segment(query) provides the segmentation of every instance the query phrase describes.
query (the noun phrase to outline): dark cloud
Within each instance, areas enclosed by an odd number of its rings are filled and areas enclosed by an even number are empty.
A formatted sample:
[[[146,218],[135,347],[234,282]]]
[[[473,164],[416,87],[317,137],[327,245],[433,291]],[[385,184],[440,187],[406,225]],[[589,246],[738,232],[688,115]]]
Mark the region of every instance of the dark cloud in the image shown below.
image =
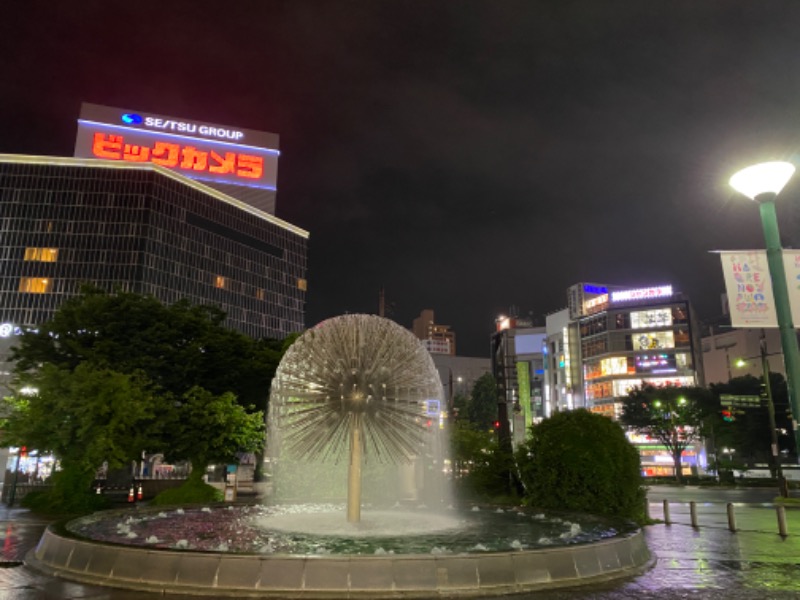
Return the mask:
[[[800,6],[789,0],[755,3],[744,0],[674,1],[580,1],[506,0],[495,2],[251,0],[225,4],[203,0],[122,4],[88,0],[51,3],[20,2],[5,6],[0,29],[0,152],[71,155],[79,103],[87,101],[276,132],[281,136],[278,214],[311,231],[308,324],[344,311],[375,311],[382,285],[399,321],[407,326],[421,308],[434,307],[438,319],[455,327],[463,351],[484,354],[494,315],[513,304],[538,317],[564,306],[566,286],[584,280],[635,285],[670,282],[689,295],[705,318],[718,313],[722,279],[713,249],[762,246],[756,206],[735,196],[725,184],[732,171],[753,161],[800,155],[800,78],[792,67],[800,51],[796,29]],[[788,187],[778,206],[786,246],[800,247],[800,183]]]

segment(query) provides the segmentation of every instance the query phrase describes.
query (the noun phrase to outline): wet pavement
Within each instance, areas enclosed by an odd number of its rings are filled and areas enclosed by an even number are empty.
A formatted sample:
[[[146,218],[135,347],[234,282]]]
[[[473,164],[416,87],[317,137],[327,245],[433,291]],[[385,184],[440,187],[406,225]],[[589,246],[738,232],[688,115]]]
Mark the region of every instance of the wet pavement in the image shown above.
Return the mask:
[[[651,516],[655,519],[663,519],[663,499],[668,499],[673,525],[656,524],[645,529],[648,545],[656,560],[654,566],[640,575],[623,580],[573,589],[549,590],[515,596],[523,600],[611,599],[672,599],[701,598],[734,600],[753,599],[800,599],[800,508],[786,509],[789,536],[778,536],[776,512],[770,501],[776,495],[770,490],[711,490],[687,488],[653,488],[649,495]],[[38,541],[47,523],[23,509],[0,507],[0,600],[30,600],[93,599],[123,600],[161,598],[186,600],[187,596],[154,594],[78,584],[40,574],[24,565],[24,556]],[[728,530],[727,503],[734,505],[739,530],[734,534]],[[689,501],[696,501],[699,529],[690,526]]]

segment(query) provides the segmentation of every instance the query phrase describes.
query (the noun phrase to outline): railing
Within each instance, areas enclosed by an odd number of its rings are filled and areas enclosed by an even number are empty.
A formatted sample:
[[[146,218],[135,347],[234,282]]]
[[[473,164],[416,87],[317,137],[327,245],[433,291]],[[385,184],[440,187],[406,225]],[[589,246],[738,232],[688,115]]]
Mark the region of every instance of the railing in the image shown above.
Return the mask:
[[[732,532],[776,532],[773,527],[777,526],[777,534],[783,537],[789,536],[789,525],[785,506],[781,504],[774,505],[765,503],[748,506],[749,510],[746,517],[746,527],[740,527],[737,521],[736,503],[726,503],[724,517],[712,509],[719,505],[715,503],[700,503],[702,507],[710,508],[703,512],[698,510],[698,503],[694,501],[672,503],[680,508],[684,520],[677,520],[673,518],[670,501],[665,499],[662,503],[662,519],[665,525],[690,525],[694,530],[702,527],[717,528],[725,528]],[[768,525],[766,514],[770,508],[774,508],[774,515],[775,519],[772,526]],[[649,519],[651,502],[646,502],[647,516]],[[685,506],[688,506],[688,524],[685,520],[686,513]]]

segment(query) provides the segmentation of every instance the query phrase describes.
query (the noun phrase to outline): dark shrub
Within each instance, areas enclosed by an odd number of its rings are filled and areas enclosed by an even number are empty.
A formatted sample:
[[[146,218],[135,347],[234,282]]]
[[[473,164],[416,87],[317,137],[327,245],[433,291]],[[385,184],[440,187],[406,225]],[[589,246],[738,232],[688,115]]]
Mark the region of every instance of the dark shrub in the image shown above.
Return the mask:
[[[218,502],[223,500],[223,493],[214,487],[203,482],[202,480],[189,478],[185,483],[178,487],[165,490],[159,493],[151,502],[152,505],[172,505],[195,504],[214,502]]]
[[[532,438],[518,449],[517,460],[521,479],[525,487],[526,504],[547,509],[584,512],[626,518],[640,522],[644,521],[644,507],[645,495],[638,452],[627,439],[620,425],[608,418],[585,410],[577,410],[559,413],[531,428]]]

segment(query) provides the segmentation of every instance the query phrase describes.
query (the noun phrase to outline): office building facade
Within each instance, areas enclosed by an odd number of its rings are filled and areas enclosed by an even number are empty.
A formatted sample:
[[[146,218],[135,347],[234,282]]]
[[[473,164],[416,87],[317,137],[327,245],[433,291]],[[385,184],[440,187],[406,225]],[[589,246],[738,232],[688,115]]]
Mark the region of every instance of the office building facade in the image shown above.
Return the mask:
[[[89,159],[0,155],[0,232],[4,238],[0,251],[0,324],[13,335],[14,328],[34,326],[50,319],[65,299],[78,294],[83,283],[90,283],[110,291],[119,290],[151,295],[168,304],[184,298],[194,304],[215,304],[227,313],[226,325],[253,337],[279,338],[303,329],[306,285],[306,254],[308,233],[267,213],[169,169],[153,163]]]

